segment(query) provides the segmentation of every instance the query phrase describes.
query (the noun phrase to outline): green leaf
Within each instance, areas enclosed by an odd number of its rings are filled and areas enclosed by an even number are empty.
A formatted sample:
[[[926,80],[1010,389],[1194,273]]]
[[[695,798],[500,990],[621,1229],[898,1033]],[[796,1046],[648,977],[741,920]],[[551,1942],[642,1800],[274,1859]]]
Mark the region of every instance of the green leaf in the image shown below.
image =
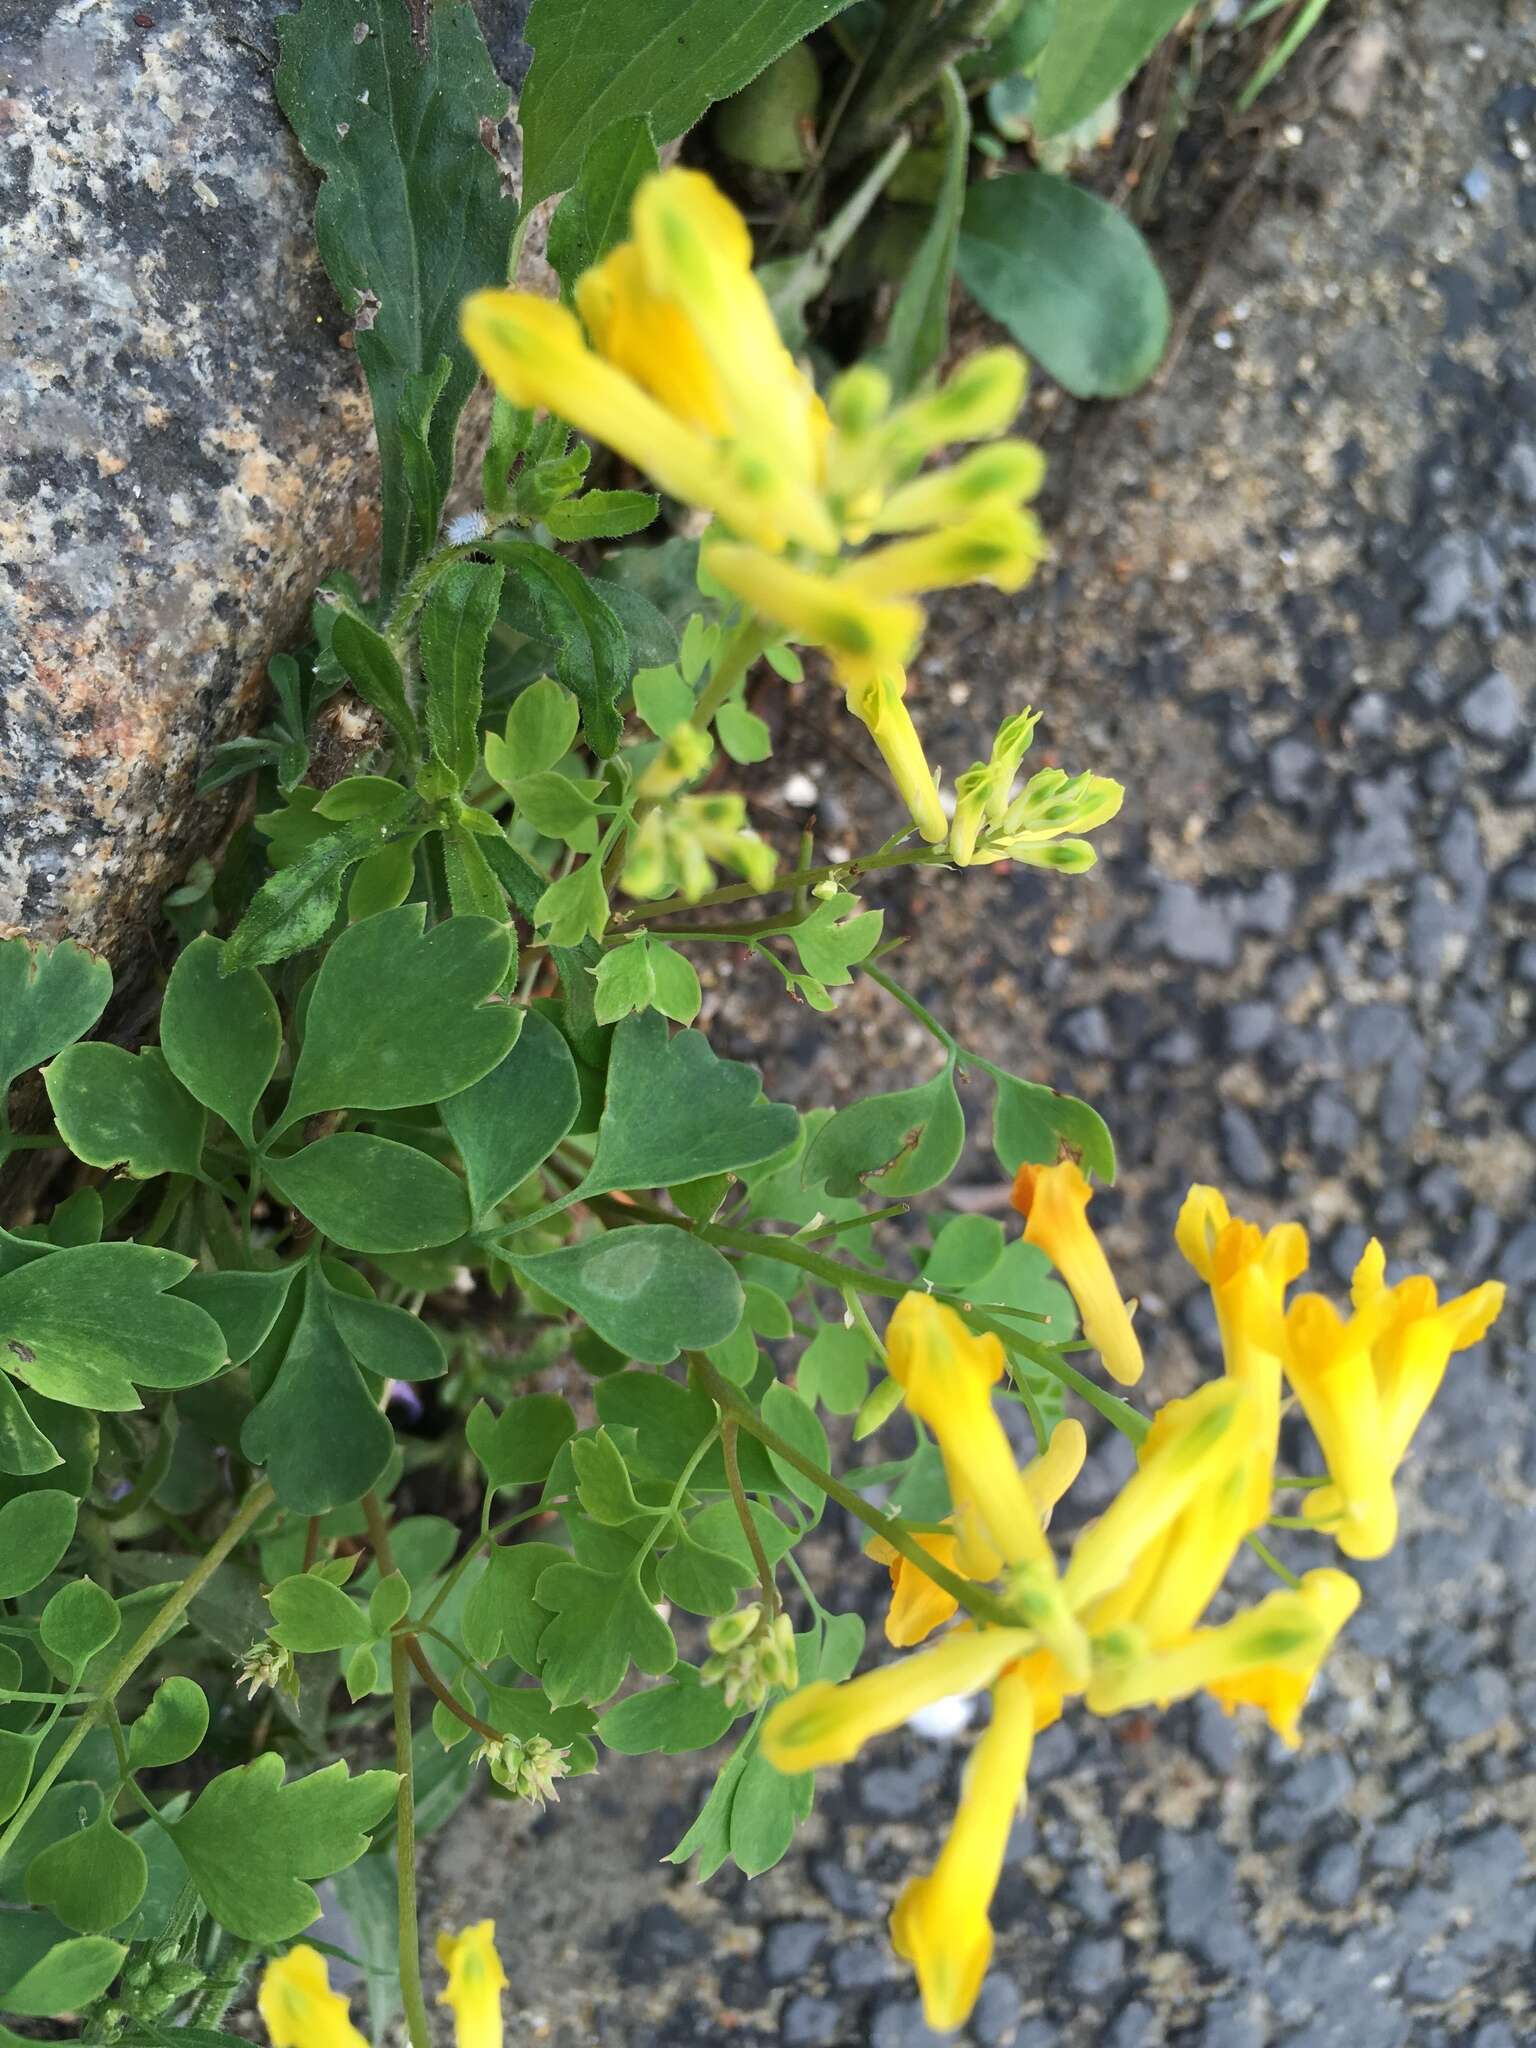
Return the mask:
[[[0,1977],[0,2011],[25,2017],[48,2017],[75,2012],[91,2004],[108,1988],[116,1976],[127,1951],[122,1944],[99,1937],[90,1936],[56,1942],[22,1974],[6,1982]]]
[[[200,1686],[189,1677],[178,1675],[165,1679],[129,1730],[129,1757],[135,1769],[169,1767],[195,1755],[207,1731],[209,1716],[208,1702]]]
[[[723,1341],[734,1329],[742,1313],[742,1292],[731,1266],[717,1251],[680,1229],[657,1225],[616,1229],[551,1252],[510,1260],[521,1281],[540,1287],[577,1312],[592,1330],[627,1356],[655,1364],[667,1363],[683,1348],[704,1348]]]
[[[466,1441],[484,1469],[488,1485],[493,1489],[543,1484],[562,1445],[576,1433],[575,1415],[567,1402],[552,1394],[532,1394],[511,1399],[498,1417],[483,1400],[471,1412],[466,1425]]]
[[[598,1721],[596,1733],[607,1748],[624,1755],[657,1753],[676,1755],[708,1747],[725,1735],[737,1712],[725,1704],[720,1686],[703,1686],[690,1674],[686,1681],[673,1680],[654,1689],[634,1694],[609,1710]]]
[[[133,1385],[174,1388],[193,1386],[219,1373],[227,1354],[218,1324],[193,1303],[165,1292],[187,1276],[192,1262],[175,1253],[129,1243],[105,1243],[59,1251],[0,1278],[0,1330],[5,1368],[51,1400],[89,1409],[123,1411],[141,1406]]]
[[[468,782],[478,764],[482,678],[487,642],[499,608],[504,569],[498,564],[457,561],[437,578],[421,619],[419,642],[421,662],[427,681],[426,727],[432,753],[448,767],[461,787]]]
[[[615,1029],[608,1076],[608,1092],[592,1167],[582,1186],[583,1195],[618,1189],[632,1190],[692,1180],[765,1160],[793,1139],[799,1126],[793,1108],[765,1101],[756,1069],[717,1057],[704,1035],[688,1029],[670,1037],[663,1019],[654,1013],[627,1019]]]
[[[107,962],[68,939],[48,947],[19,936],[0,940],[0,1099],[16,1077],[52,1057],[89,1031],[103,1012],[112,989],[112,974]]]
[[[31,1904],[48,1910],[73,1931],[87,1935],[103,1935],[133,1914],[148,1883],[148,1865],[142,1848],[115,1828],[105,1810],[88,1826],[48,1847],[32,1860],[27,1872],[27,1897]]]
[[[379,1379],[416,1382],[440,1378],[447,1370],[447,1353],[434,1329],[403,1307],[349,1296],[333,1289],[329,1303],[333,1323],[355,1361]]]
[[[519,694],[508,712],[504,740],[493,734],[487,734],[485,746],[487,766],[494,778],[509,789],[518,781],[555,768],[573,746],[580,721],[580,707],[574,695],[550,677],[540,678]]]
[[[396,1570],[379,1580],[370,1597],[368,1609],[368,1624],[375,1636],[385,1636],[410,1612],[411,1588],[403,1575]]]
[[[651,1008],[685,1025],[691,1023],[701,1007],[702,995],[696,972],[685,956],[644,930],[622,944],[605,951],[596,973],[595,1012],[599,1024],[615,1023],[628,1014]]]
[[[114,1640],[122,1621],[117,1603],[106,1590],[87,1577],[65,1585],[52,1595],[39,1618],[39,1637],[43,1647],[73,1673],[78,1673],[98,1651]]]
[[[658,938],[648,934],[654,980],[653,1005],[662,1015],[686,1026],[691,1024],[698,1015],[702,1002],[702,993],[697,974],[687,957]]]
[[[250,1146],[253,1114],[277,1066],[282,1044],[282,1024],[276,1003],[262,976],[253,969],[225,972],[223,943],[208,933],[198,937],[179,957],[168,980],[160,1018],[161,1049],[174,1076],[197,1101],[217,1114]]]
[[[178,1082],[160,1051],[151,1047],[136,1056],[113,1044],[90,1042],[65,1048],[47,1068],[44,1080],[60,1133],[74,1154],[88,1164],[102,1168],[124,1165],[132,1178],[147,1179],[166,1172],[196,1173],[199,1169],[206,1114]]]
[[[252,1463],[264,1465],[281,1504],[296,1514],[317,1515],[358,1500],[383,1474],[394,1448],[394,1435],[336,1330],[329,1313],[328,1290],[313,1274],[306,1282],[302,1314],[275,1375],[241,1429],[241,1450]]]
[[[630,535],[650,525],[657,516],[660,502],[653,494],[629,490],[593,491],[553,504],[544,514],[544,523],[555,538],[568,543]]]
[[[42,1738],[41,1728],[24,1734],[0,1728],[0,1821],[7,1821],[20,1806],[30,1786],[36,1754]],[[17,1659],[17,1678],[8,1679],[7,1684],[16,1684],[21,1668]]]
[[[414,758],[418,748],[417,722],[407,696],[404,676],[393,649],[383,635],[353,611],[342,611],[336,619],[331,644],[332,650],[360,697],[379,712],[394,733],[407,758]]]
[[[420,800],[411,792],[402,791],[396,805],[353,821],[324,836],[289,865],[276,872],[260,888],[224,949],[224,971],[275,963],[322,940],[336,918],[344,876],[356,863],[420,829],[422,814]]]
[[[568,1561],[566,1553],[553,1543],[525,1542],[492,1548],[484,1574],[466,1602],[463,1624],[466,1644],[487,1664],[503,1652],[529,1673],[538,1672],[540,1644],[552,1611],[537,1603],[534,1590],[545,1569]]]
[[[936,1234],[934,1244],[922,1268],[925,1285],[961,1293],[978,1286],[1003,1255],[1005,1240],[1003,1225],[996,1218],[978,1215],[962,1215],[949,1218]]]
[[[690,719],[695,705],[695,694],[674,663],[637,671],[632,684],[635,709],[656,737],[663,738]]]
[[[321,1575],[308,1573],[294,1575],[280,1581],[267,1596],[274,1623],[270,1635],[281,1645],[299,1655],[326,1652],[372,1640],[381,1630],[374,1628],[357,1603]]]
[[[588,938],[598,939],[606,928],[611,911],[599,861],[590,857],[580,867],[547,886],[535,908],[535,924],[546,932],[551,947],[576,949]]]
[[[759,1876],[779,1862],[791,1844],[796,1825],[810,1810],[814,1781],[813,1773],[783,1775],[760,1754],[751,1756],[736,1785],[730,1813],[730,1854],[747,1877]]]
[[[215,1321],[221,1331],[229,1363],[234,1367],[249,1362],[271,1333],[286,1302],[289,1288],[301,1267],[292,1265],[265,1272],[191,1272],[172,1291],[176,1297],[190,1301]]]
[[[401,465],[410,506],[408,555],[414,559],[430,553],[436,541],[447,479],[439,475],[432,453],[432,427],[437,407],[454,369],[450,356],[440,355],[433,366],[405,377],[396,418],[401,438]]]
[[[593,141],[624,116],[648,115],[658,145],[693,127],[710,103],[736,92],[782,52],[833,17],[848,0],[635,0],[618,14],[601,0],[536,0],[525,31],[536,52],[518,110],[524,138],[524,206],[574,185]]]
[[[1032,124],[1037,135],[1047,137],[1077,126],[1127,83],[1157,44],[1188,11],[1182,0],[1076,0],[1061,10],[1048,38],[1036,74],[1038,93]]]
[[[862,1331],[832,1322],[821,1326],[802,1355],[796,1373],[797,1388],[807,1401],[818,1402],[830,1412],[841,1415],[855,1414],[867,1394],[872,1353]]]
[[[1119,396],[1139,388],[1154,371],[1166,342],[1170,315],[1166,288],[1138,230],[1111,205],[1062,178],[1034,171],[1007,175],[973,185],[967,199],[958,255],[960,277],[977,302],[1076,397]]]
[[[586,147],[579,175],[555,212],[549,228],[547,259],[561,280],[563,296],[569,301],[578,277],[601,260],[627,234],[631,202],[641,180],[657,168],[657,153],[644,112],[610,122]]]
[[[777,1380],[766,1389],[761,1405],[763,1420],[798,1451],[825,1470],[829,1462],[829,1450],[825,1430],[808,1402],[793,1389]],[[818,1513],[825,1501],[824,1491],[791,1464],[770,1449],[767,1454],[785,1486]]]
[[[22,1495],[0,1507],[0,1600],[17,1598],[47,1578],[61,1560],[73,1536],[78,1509],[76,1499],[57,1489],[45,1489]]]
[[[715,715],[715,729],[723,748],[733,761],[743,765],[758,763],[768,758],[772,750],[771,730],[765,721],[736,700],[728,700]]]
[[[1024,1163],[1050,1164],[1058,1158],[1062,1141],[1080,1154],[1085,1168],[1109,1185],[1116,1177],[1116,1160],[1112,1138],[1101,1116],[1083,1101],[1011,1075],[996,1076],[993,1136],[994,1149],[1004,1169],[1012,1175]]]
[[[395,1141],[353,1132],[342,1132],[323,1137],[290,1157],[267,1162],[266,1172],[279,1193],[301,1211],[323,1235],[350,1250],[378,1254],[411,1252],[450,1242],[470,1228],[469,1206],[464,1183],[448,1168],[414,1148]],[[0,1308],[5,1298],[0,1282]]]
[[[920,1193],[946,1180],[959,1158],[965,1135],[964,1115],[955,1089],[952,1060],[932,1081],[910,1089],[862,1098],[837,1113],[818,1131],[804,1154],[803,1183],[808,1189],[823,1185],[833,1197],[851,1197],[867,1191],[883,1197]]]
[[[755,1572],[729,1552],[718,1550],[696,1540],[692,1533],[687,1531],[663,1558],[658,1575],[659,1590],[668,1599],[689,1612],[709,1616],[723,1614],[735,1607],[740,1589],[754,1582]]]
[[[317,975],[306,1015],[304,1040],[282,1126],[325,1109],[400,1109],[455,1095],[485,1075],[504,1058],[518,1036],[522,1016],[514,1005],[496,999],[511,961],[512,940],[505,926],[482,917],[455,917],[424,932],[425,905],[411,902],[354,924],[333,942]]]
[[[367,1830],[377,1824],[393,1802],[397,1781],[393,1771],[372,1770],[350,1778],[342,1761],[285,1786],[282,1758],[270,1751],[244,1767],[223,1773],[206,1788],[184,1816],[169,1825],[174,1839],[212,1915],[233,1935],[265,1946],[293,1938],[319,1916],[319,1901],[307,1880],[326,1877],[356,1861],[368,1848]]]
[[[840,986],[852,982],[850,967],[866,958],[880,941],[885,912],[877,910],[860,911],[857,897],[841,892],[818,903],[812,913],[788,933],[806,971],[826,986]]]
[[[634,1493],[628,1468],[618,1447],[603,1428],[593,1435],[574,1439],[570,1451],[576,1476],[578,1497],[584,1510],[593,1520],[607,1527],[622,1527],[647,1512]]]
[[[586,743],[600,759],[615,753],[623,726],[615,703],[630,679],[629,646],[623,627],[604,595],[572,563],[531,541],[492,539],[484,542],[484,551],[513,572],[502,603],[503,620],[534,639],[554,644],[558,679],[578,697]]]
[[[595,780],[577,779],[562,773],[548,771],[517,780],[512,789],[517,810],[540,835],[566,840],[580,851],[595,852],[597,843],[595,822],[600,812],[594,798],[604,786]]]
[[[676,1864],[686,1863],[694,1854],[698,1856],[697,1876],[701,1884],[714,1874],[729,1857],[730,1811],[736,1788],[755,1750],[756,1730],[754,1725],[743,1739],[720,1772],[701,1810],[681,1840],[663,1860]]]
[[[544,1569],[537,1582],[537,1602],[552,1614],[539,1642],[541,1682],[550,1699],[557,1707],[583,1701],[596,1705],[610,1697],[621,1684],[631,1662],[650,1675],[659,1676],[670,1670],[678,1657],[672,1633],[645,1595],[633,1571],[609,1576],[574,1562],[563,1562]]]
[[[460,0],[441,0],[417,16],[395,0],[306,0],[301,14],[279,17],[282,55],[275,82],[277,96],[309,159],[325,174],[314,225],[322,259],[356,328],[356,347],[372,394],[384,489],[383,586],[386,599],[411,565],[424,529],[436,527],[415,505],[407,470],[401,419],[424,408],[423,375],[431,379],[446,356],[450,370],[432,409],[428,440],[439,498],[450,482],[457,421],[479,373],[456,332],[459,303],[471,290],[504,283],[515,208],[503,195],[501,164],[481,142],[482,122],[492,132],[507,112],[507,93],[489,61],[472,8]]]
[[[948,346],[949,309],[970,152],[971,122],[966,94],[952,65],[946,65],[939,80],[944,112],[944,171],[931,217],[906,272],[892,310],[887,337],[876,359],[891,379],[896,398],[906,398],[940,363]]]
[[[573,1058],[562,1036],[546,1018],[532,1010],[522,1013],[522,1030],[511,1050],[485,1077],[439,1104],[439,1112],[463,1164],[475,1217],[484,1218],[546,1159],[574,1124],[580,1107],[580,1086]]]
[[[37,1425],[14,1385],[4,1371],[0,1369],[0,1473],[21,1477],[32,1477],[60,1466],[64,1461],[55,1445]]]

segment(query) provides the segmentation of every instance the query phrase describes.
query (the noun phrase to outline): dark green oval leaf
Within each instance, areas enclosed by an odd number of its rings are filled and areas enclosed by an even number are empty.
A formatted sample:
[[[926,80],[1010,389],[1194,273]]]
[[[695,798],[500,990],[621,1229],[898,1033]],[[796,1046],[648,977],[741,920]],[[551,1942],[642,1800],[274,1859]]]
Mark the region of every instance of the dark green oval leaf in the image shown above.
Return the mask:
[[[280,1194],[308,1217],[322,1234],[350,1250],[380,1254],[410,1252],[450,1242],[470,1228],[469,1206],[463,1181],[438,1162],[402,1143],[359,1133],[343,1132],[326,1136],[286,1159],[268,1162],[267,1173]]]

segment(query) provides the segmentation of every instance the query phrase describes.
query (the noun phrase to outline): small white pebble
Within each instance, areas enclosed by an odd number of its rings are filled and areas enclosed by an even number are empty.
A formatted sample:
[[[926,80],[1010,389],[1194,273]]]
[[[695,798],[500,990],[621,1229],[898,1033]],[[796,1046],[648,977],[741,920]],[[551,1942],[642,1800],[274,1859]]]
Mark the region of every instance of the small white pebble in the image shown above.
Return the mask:
[[[807,773],[797,772],[790,775],[782,786],[780,794],[781,800],[792,807],[805,808],[815,805],[820,799],[820,789]]]
[[[908,1724],[915,1733],[931,1741],[952,1741],[967,1729],[975,1715],[975,1696],[951,1696],[932,1703],[913,1714]]]
[[[1217,330],[1212,337],[1214,345],[1218,350],[1227,351],[1233,347],[1235,338],[1230,329],[1224,327]]]
[[[1305,130],[1298,124],[1291,123],[1284,126],[1281,132],[1281,139],[1288,148],[1295,148],[1301,146],[1305,138]]]

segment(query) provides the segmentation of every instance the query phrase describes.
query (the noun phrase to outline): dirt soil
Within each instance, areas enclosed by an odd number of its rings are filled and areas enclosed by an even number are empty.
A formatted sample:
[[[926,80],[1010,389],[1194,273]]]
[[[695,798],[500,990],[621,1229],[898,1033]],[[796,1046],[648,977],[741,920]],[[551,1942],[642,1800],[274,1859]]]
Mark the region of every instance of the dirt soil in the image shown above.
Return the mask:
[[[983,2047],[1508,2048],[1536,2032],[1536,1603],[1536,1430],[1530,1415],[1536,1176],[1536,810],[1536,350],[1536,39],[1524,5],[1379,8],[1356,33],[1329,88],[1299,109],[1259,181],[1259,218],[1214,251],[1204,299],[1163,384],[1110,410],[1036,404],[1056,463],[1047,511],[1057,564],[1020,598],[973,593],[941,606],[913,688],[919,723],[953,775],[1020,703],[1043,705],[1046,756],[1122,777],[1129,795],[1096,874],[1075,882],[1016,870],[871,888],[911,940],[897,971],[979,1053],[1092,1098],[1119,1136],[1121,1181],[1094,1202],[1127,1288],[1140,1292],[1153,1398],[1182,1390],[1216,1359],[1210,1313],[1170,1244],[1175,1207],[1191,1179],[1219,1181],[1248,1213],[1306,1222],[1322,1284],[1341,1288],[1368,1229],[1449,1286],[1501,1274],[1512,1296],[1496,1341],[1458,1361],[1414,1455],[1401,1545],[1362,1573],[1365,1603],[1312,1703],[1298,1754],[1207,1705],[1105,1724],[1072,1717],[1042,1738],[997,1904],[997,1956],[966,2039]],[[659,1858],[681,1835],[708,1782],[698,1759],[610,1762],[530,1830],[489,1802],[468,1808],[428,1851],[428,1919],[497,1918],[512,1979],[510,2040],[562,2047],[918,2048],[931,2040],[882,1924],[903,1875],[933,1854],[970,1736],[933,1743],[909,1732],[822,1781],[816,1814],[785,1863],[752,1884],[724,1872],[702,1890]],[[808,1106],[929,1074],[937,1050],[876,987],[852,989],[830,1020],[786,1007],[766,965],[722,958],[710,998],[728,1049],[760,1058],[769,1090]],[[890,831],[890,795],[849,768],[866,757],[830,695],[784,696],[770,805],[851,851]],[[835,1605],[876,1608],[849,1534],[830,1525],[818,1567]],[[977,1074],[967,1199],[1000,1199]],[[1096,1510],[1122,1470],[1116,1443],[1094,1451],[1077,1509]]]

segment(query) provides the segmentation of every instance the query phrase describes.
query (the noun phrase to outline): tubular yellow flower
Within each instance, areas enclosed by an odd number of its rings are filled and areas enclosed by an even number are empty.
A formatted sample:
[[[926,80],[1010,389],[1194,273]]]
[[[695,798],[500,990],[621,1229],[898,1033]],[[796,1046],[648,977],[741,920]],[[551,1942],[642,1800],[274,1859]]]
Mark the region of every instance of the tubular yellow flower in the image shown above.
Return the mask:
[[[718,512],[732,528],[773,552],[793,539],[822,552],[835,548],[837,536],[828,513],[813,492],[780,473],[757,452],[718,443],[666,408],[630,377],[587,347],[573,314],[530,293],[492,289],[472,294],[460,309],[463,338],[498,391],[516,405],[546,407],[584,434],[613,447],[675,496]]]
[[[959,1608],[955,1596],[927,1576],[884,1539],[876,1537],[868,1544],[866,1554],[889,1568],[892,1595],[885,1622],[886,1639],[894,1646],[902,1649],[914,1646],[953,1617]],[[952,1571],[960,1572],[959,1538],[951,1533],[918,1533],[915,1540],[927,1554]]]
[[[1397,1534],[1397,1508],[1393,1485],[1394,1462],[1384,1429],[1371,1350],[1387,1321],[1391,1304],[1383,1295],[1345,1320],[1325,1297],[1308,1294],[1293,1301],[1286,1316],[1284,1369],[1322,1450],[1332,1484],[1313,1493],[1306,1504],[1309,1519],[1332,1518],[1334,1538],[1345,1555],[1362,1560],[1382,1556],[1391,1548]],[[1329,1498],[1319,1507],[1319,1493]]]
[[[634,243],[623,243],[577,280],[574,290],[576,308],[597,352],[683,421],[716,439],[729,433],[731,423],[725,395],[701,337],[686,314],[670,300],[649,290],[640,252]]]
[[[1017,1172],[1012,1204],[1026,1219],[1025,1240],[1039,1247],[1056,1267],[1077,1305],[1085,1338],[1099,1350],[1107,1371],[1122,1386],[1139,1381],[1144,1367],[1141,1348],[1106,1257],[1085,1215],[1093,1191],[1076,1163],[1065,1159],[1052,1166],[1023,1165]]]
[[[1389,1298],[1391,1318],[1372,1353],[1383,1430],[1394,1469],[1400,1463],[1441,1384],[1451,1356],[1481,1341],[1501,1312],[1506,1293],[1502,1283],[1487,1282],[1442,1305],[1433,1281],[1422,1275],[1409,1276],[1389,1290],[1384,1285],[1384,1253],[1378,1241],[1369,1242],[1353,1276],[1352,1299],[1356,1312],[1369,1311],[1382,1296]]]
[[[916,1969],[927,2025],[939,2031],[960,2028],[971,2014],[992,1954],[993,1935],[988,1912],[999,1879],[1011,1827],[1022,1802],[1034,1734],[1032,1689],[1026,1677],[1008,1670],[993,1688],[993,1718],[966,1765],[958,1810],[949,1836],[931,1873],[907,1883],[890,1916],[893,1946]]]
[[[1108,1644],[1086,1694],[1089,1710],[1106,1714],[1144,1705],[1163,1705],[1207,1689],[1229,1712],[1241,1703],[1260,1706],[1281,1738],[1295,1747],[1300,1712],[1321,1663],[1360,1599],[1357,1583],[1339,1570],[1321,1569],[1305,1574],[1299,1592],[1277,1591],[1219,1627],[1195,1631],[1164,1649],[1147,1648],[1134,1628]]]
[[[1253,1403],[1243,1388],[1228,1379],[1209,1382],[1189,1398],[1165,1404],[1147,1440],[1143,1460],[1103,1515],[1078,1537],[1062,1581],[1073,1611],[1083,1612],[1120,1586],[1201,1489],[1221,1479],[1237,1465],[1252,1442]],[[1097,1612],[1091,1617],[1095,1633],[1102,1624]]]
[[[850,563],[838,576],[839,585],[878,598],[895,598],[935,589],[985,582],[1010,593],[1024,586],[1048,552],[1044,537],[1035,516],[1012,505],[984,506],[959,523],[873,549]]]
[[[941,843],[949,829],[922,743],[904,703],[906,677],[903,669],[896,668],[848,684],[846,696],[848,707],[870,733],[922,837],[931,844]]]
[[[1023,1469],[1024,1483],[1043,1527],[1048,1527],[1052,1511],[1081,1472],[1087,1454],[1087,1436],[1081,1421],[1068,1417],[1058,1422],[1051,1434],[1045,1450]]]
[[[1197,1184],[1190,1187],[1175,1229],[1180,1251],[1210,1287],[1228,1374],[1252,1391],[1258,1404],[1260,1441],[1268,1461],[1255,1463],[1249,1527],[1257,1528],[1268,1516],[1271,1496],[1270,1471],[1278,1446],[1286,1289],[1306,1270],[1309,1254],[1307,1237],[1299,1225],[1286,1222],[1263,1234],[1255,1224],[1230,1217],[1225,1200],[1217,1189]]]
[[[327,1960],[309,1945],[299,1945],[268,1963],[262,1977],[256,2002],[273,2048],[368,2048],[365,2038],[352,2023],[346,1998],[329,1986]]]
[[[900,668],[921,632],[924,617],[916,604],[877,599],[834,579],[775,558],[773,554],[731,543],[713,542],[703,552],[703,567],[731,592],[798,639],[826,648],[832,655],[844,680]]]
[[[774,1708],[764,1723],[760,1748],[774,1768],[789,1774],[851,1759],[868,1740],[906,1723],[919,1709],[945,1698],[974,1691],[990,1683],[1004,1666],[1037,1647],[1030,1630],[961,1628],[947,1635],[937,1645],[838,1685],[818,1680],[802,1688]]]
[[[489,1919],[470,1925],[456,1935],[443,1931],[437,1937],[436,1954],[449,1979],[437,2002],[451,2007],[457,2048],[502,2048],[503,2026],[501,1995],[508,1982],[494,1943],[495,1923]]]
[[[889,432],[892,445],[908,458],[954,442],[990,439],[1005,432],[1018,415],[1027,382],[1027,364],[1017,350],[1004,346],[976,353],[960,363],[938,389],[908,401],[891,417]]]

